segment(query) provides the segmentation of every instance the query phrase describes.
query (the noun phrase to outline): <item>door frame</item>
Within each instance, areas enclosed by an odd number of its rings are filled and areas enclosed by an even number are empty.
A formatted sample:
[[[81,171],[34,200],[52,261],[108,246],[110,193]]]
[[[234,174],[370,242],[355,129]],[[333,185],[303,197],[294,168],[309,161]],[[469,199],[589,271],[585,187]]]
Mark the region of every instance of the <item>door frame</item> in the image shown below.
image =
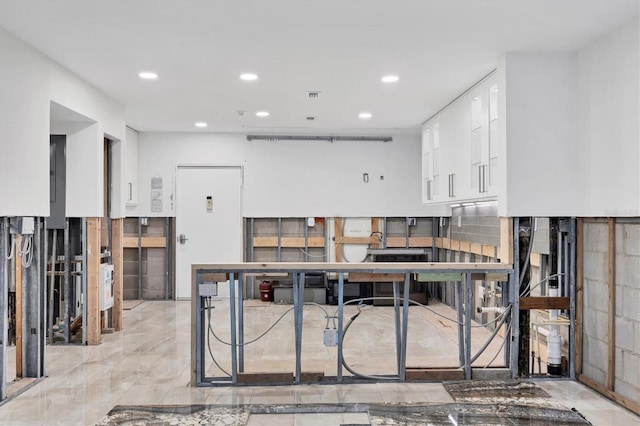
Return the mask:
[[[180,169],[205,169],[209,170],[238,169],[240,172],[240,192],[241,230],[241,248],[243,259],[245,253],[244,222],[244,194],[245,172],[244,164],[230,163],[232,164],[208,163],[176,163],[174,173],[172,202],[175,220],[174,244],[176,244],[179,234],[178,223],[179,205],[178,207],[179,175]],[[177,295],[177,289],[179,272],[177,259],[178,255],[177,244],[174,253],[175,276],[173,296],[175,300],[181,300]]]

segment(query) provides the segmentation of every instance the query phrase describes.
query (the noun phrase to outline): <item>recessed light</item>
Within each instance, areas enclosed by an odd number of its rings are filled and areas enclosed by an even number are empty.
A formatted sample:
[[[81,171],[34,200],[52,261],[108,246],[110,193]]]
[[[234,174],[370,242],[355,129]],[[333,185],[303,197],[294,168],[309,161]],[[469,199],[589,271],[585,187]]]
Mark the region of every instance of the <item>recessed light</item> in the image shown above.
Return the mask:
[[[257,113],[256,111],[256,116],[259,117],[267,117],[269,116],[269,112],[265,111],[258,111]]]
[[[201,128],[205,128],[209,125],[205,122],[196,122],[195,125],[196,127]]]
[[[363,112],[358,115],[358,117],[362,119],[368,119],[372,118],[372,114],[368,112]]]
[[[139,73],[139,77],[146,80],[154,80],[158,78],[158,76],[156,73],[152,72],[144,71],[146,72],[141,72]]]
[[[256,74],[250,73],[244,73],[240,75],[240,79],[246,81],[253,81],[258,79],[258,77]]]
[[[385,83],[394,83],[398,81],[399,79],[399,77],[395,75],[388,75],[383,77],[382,77],[381,81]]]

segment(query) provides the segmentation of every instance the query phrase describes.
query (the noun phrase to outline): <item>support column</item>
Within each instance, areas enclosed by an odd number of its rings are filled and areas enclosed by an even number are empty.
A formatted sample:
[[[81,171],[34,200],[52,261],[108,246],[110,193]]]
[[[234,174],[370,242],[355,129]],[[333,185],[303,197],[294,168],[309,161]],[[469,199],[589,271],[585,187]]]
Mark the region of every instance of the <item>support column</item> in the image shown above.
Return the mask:
[[[24,267],[22,275],[23,283],[22,293],[23,303],[23,327],[22,331],[23,339],[23,376],[37,378],[44,376],[44,358],[46,327],[45,291],[46,285],[45,275],[42,268],[44,268],[43,262],[45,258],[44,254],[43,223],[39,218],[35,218],[34,235],[23,235],[23,239],[29,237],[33,238],[32,243],[31,264]]]
[[[100,223],[100,218],[86,218],[87,242],[87,291],[85,295],[85,299],[87,315],[86,320],[86,336],[88,345],[97,345],[101,343],[101,324],[99,300],[99,280],[100,258],[100,250],[101,246],[100,237],[101,230]]]
[[[123,328],[123,219],[112,219],[112,261],[114,268],[114,299],[112,311],[112,316],[113,326],[115,331],[121,331]]]
[[[8,316],[8,272],[8,261],[7,257],[10,249],[7,245],[9,241],[8,222],[8,218],[1,218],[0,221],[0,402],[7,398],[7,356],[8,326],[7,322]]]

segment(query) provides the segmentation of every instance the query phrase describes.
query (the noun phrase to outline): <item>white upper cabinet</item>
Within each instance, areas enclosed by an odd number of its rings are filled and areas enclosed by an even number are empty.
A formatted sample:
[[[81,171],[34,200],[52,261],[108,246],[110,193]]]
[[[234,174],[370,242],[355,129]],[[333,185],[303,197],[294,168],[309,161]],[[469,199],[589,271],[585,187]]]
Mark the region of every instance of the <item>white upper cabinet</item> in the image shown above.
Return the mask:
[[[495,171],[499,168],[497,150],[498,126],[497,93],[498,89],[494,73],[472,88],[443,110],[426,122],[422,127],[422,150],[423,172],[422,176],[423,194],[423,203],[442,203],[493,198],[496,194],[496,186]]]
[[[126,205],[136,205],[138,202],[138,134],[134,129],[127,128],[126,132],[124,164],[125,166],[123,193]]]

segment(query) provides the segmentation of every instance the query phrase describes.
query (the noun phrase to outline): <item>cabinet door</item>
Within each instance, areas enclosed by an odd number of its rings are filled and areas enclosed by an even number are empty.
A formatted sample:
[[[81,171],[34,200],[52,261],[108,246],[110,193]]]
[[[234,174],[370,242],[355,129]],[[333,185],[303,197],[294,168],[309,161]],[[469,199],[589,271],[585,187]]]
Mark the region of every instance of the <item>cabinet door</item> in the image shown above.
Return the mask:
[[[126,155],[124,159],[125,167],[125,175],[123,192],[126,205],[136,205],[138,201],[138,133],[131,129],[127,128],[126,137],[126,150],[125,148]]]

